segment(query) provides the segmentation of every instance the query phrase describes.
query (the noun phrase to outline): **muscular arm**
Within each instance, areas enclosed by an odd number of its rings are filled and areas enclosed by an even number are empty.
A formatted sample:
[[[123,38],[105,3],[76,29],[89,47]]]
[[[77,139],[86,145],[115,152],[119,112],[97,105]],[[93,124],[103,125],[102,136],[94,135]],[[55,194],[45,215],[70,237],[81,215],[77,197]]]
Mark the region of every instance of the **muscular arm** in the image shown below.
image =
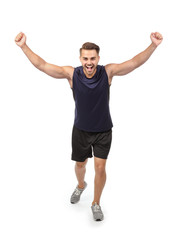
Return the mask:
[[[15,40],[16,44],[19,46],[30,61],[36,68],[45,73],[55,78],[65,78],[69,80],[73,79],[72,78],[73,70],[74,68],[70,66],[61,67],[59,66],[48,63],[39,56],[36,54],[27,46],[26,41],[26,37],[23,33],[19,33],[21,34],[18,34]]]
[[[131,72],[146,62],[150,57],[157,47],[162,41],[162,37],[161,34],[157,33],[153,33],[152,32],[151,37],[152,42],[149,47],[142,52],[137,55],[131,59],[127,61],[120,64],[109,64],[105,66],[106,68],[106,70],[110,79],[112,79],[113,76],[119,76],[127,74]]]

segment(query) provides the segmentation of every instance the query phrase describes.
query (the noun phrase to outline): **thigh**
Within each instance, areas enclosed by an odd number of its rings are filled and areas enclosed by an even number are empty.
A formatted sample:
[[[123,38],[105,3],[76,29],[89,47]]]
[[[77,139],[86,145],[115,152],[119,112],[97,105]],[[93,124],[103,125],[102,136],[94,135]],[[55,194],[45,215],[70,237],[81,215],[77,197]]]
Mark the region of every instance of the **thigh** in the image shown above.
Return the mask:
[[[92,150],[91,143],[89,141],[88,136],[85,132],[78,129],[74,126],[73,128],[72,135],[72,154],[71,159],[78,162],[84,162],[87,158],[91,158],[92,156]]]
[[[93,145],[94,155],[95,157],[103,159],[107,159],[108,157],[109,152],[110,150],[112,139],[112,129],[107,132],[99,133],[99,134],[96,140]]]

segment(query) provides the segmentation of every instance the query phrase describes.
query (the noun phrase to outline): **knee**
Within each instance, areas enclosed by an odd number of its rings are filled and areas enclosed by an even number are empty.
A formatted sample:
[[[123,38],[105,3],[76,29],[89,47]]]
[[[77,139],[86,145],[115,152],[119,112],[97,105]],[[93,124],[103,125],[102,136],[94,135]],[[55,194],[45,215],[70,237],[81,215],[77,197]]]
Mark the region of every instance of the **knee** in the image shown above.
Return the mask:
[[[103,176],[105,173],[105,168],[104,164],[98,164],[95,166],[95,170],[96,174],[101,175],[99,176]]]
[[[76,162],[76,167],[82,169],[80,168],[85,168],[86,164],[86,162]]]

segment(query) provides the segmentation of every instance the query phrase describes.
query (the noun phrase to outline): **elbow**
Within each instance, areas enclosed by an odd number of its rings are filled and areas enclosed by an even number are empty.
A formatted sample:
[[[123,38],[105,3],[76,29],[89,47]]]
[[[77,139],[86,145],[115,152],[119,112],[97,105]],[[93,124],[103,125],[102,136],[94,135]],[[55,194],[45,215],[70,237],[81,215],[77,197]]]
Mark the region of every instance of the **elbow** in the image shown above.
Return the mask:
[[[134,70],[140,66],[140,65],[136,58],[133,58],[132,61],[132,69]]]
[[[43,59],[43,61],[39,62],[35,65],[36,68],[43,72],[45,72],[45,69],[46,63]]]

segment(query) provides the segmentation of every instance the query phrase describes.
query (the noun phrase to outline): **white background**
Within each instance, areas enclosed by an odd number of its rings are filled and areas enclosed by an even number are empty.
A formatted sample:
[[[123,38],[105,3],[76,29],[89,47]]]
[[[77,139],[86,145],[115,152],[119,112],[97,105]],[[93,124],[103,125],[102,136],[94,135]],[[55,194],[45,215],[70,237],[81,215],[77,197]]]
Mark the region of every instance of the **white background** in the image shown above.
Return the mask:
[[[180,118],[179,107],[180,102],[179,45],[180,40],[179,25],[180,20],[178,2],[174,0],[169,1],[157,0],[146,1],[140,0],[112,1],[53,0],[49,1],[41,0],[34,0],[28,1],[20,0],[12,1],[8,0],[1,3],[0,10],[1,34],[0,43],[0,174],[0,240],[24,239],[28,240],[65,239],[117,239],[128,240],[136,239],[141,240],[180,239],[180,195],[179,191],[180,179],[180,125]],[[94,42],[100,46],[100,66],[109,63],[118,63],[128,60],[149,46],[151,32],[158,31],[163,34],[164,40],[145,65],[126,76],[113,78],[110,95],[110,106],[113,123],[113,138],[111,150],[107,164],[107,183],[102,196],[101,204],[105,217],[104,222],[94,222],[90,208],[93,197],[93,181],[94,177],[93,158],[88,161],[86,180],[89,186],[82,196],[81,203],[72,206],[69,201],[70,196],[76,185],[76,180],[74,172],[74,163],[71,159],[71,136],[74,117],[74,102],[69,84],[66,79],[55,79],[39,71],[31,64],[22,51],[14,42],[15,37],[21,30],[26,34],[28,46],[37,54],[48,62],[62,66],[69,65],[75,67],[80,65],[79,58],[79,49],[84,42],[89,41]]]

